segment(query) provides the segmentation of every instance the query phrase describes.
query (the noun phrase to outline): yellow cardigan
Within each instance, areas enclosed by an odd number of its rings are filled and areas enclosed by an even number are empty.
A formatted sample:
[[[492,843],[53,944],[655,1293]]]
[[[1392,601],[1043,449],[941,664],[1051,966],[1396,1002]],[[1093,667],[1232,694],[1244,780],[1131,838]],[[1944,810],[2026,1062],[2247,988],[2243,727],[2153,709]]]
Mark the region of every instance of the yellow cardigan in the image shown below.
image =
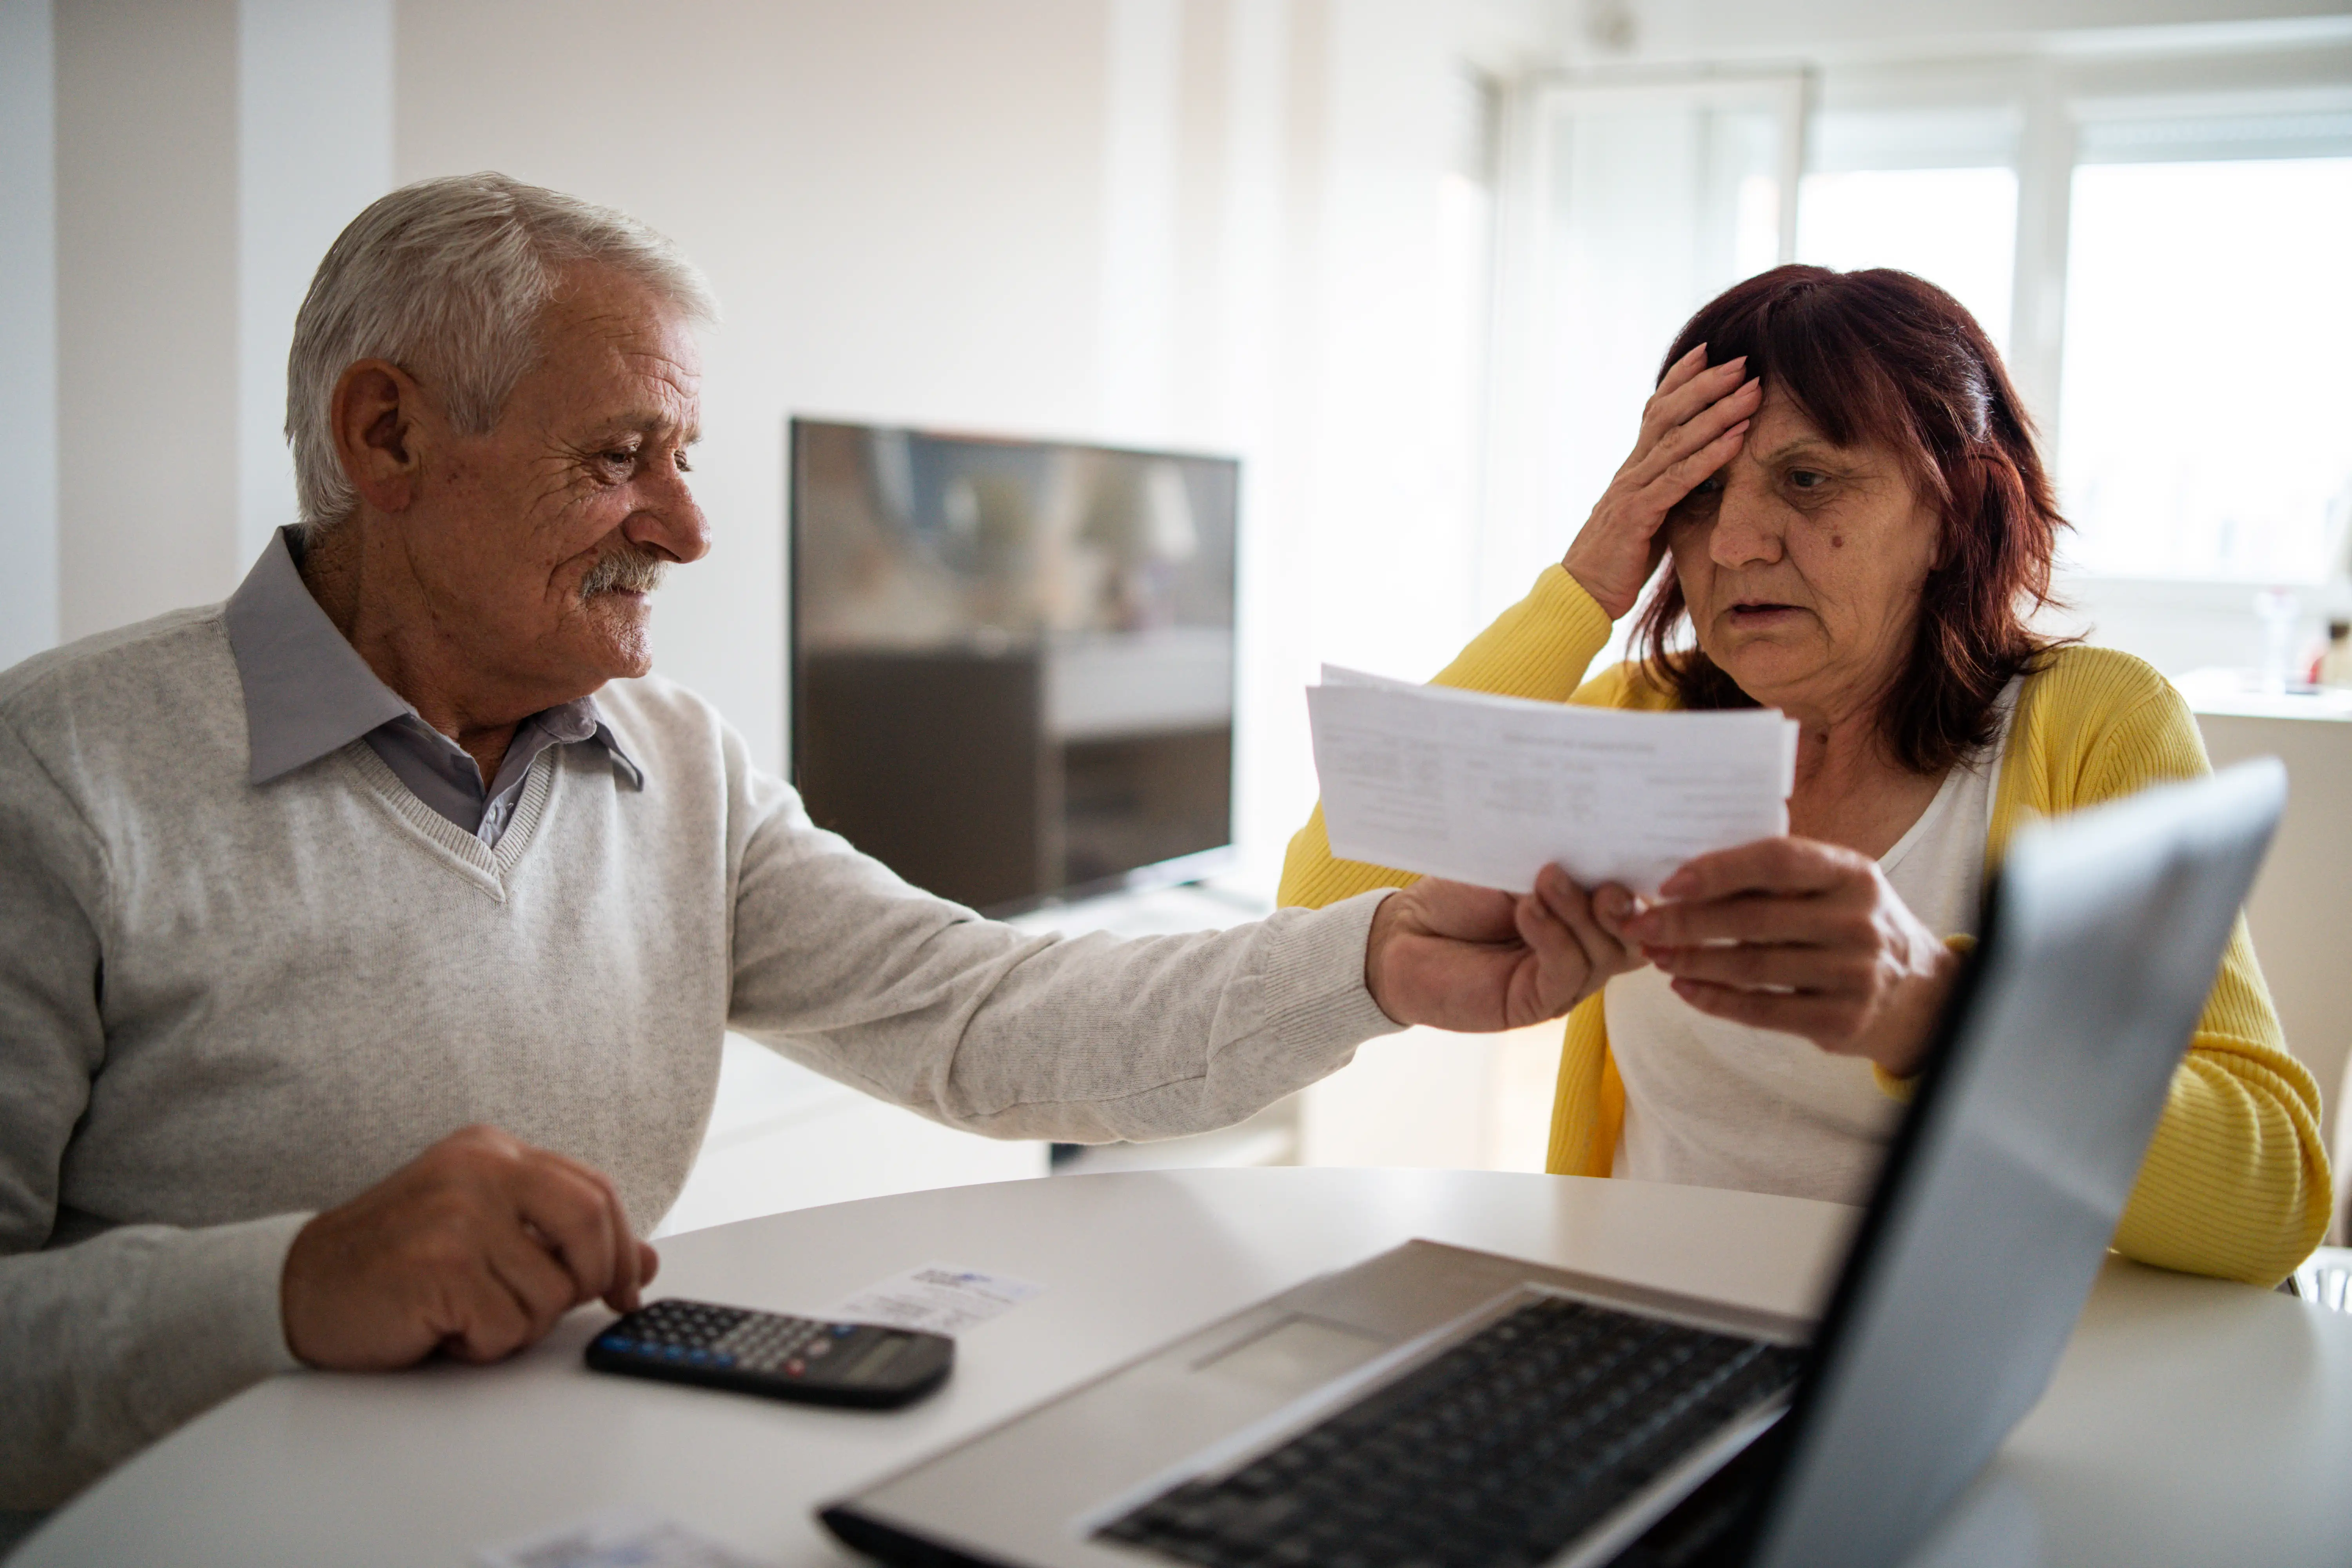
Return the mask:
[[[2333,1187],[2318,1129],[2320,1099],[2313,1075],[2287,1051],[2242,916],[2115,1238],[2115,1247],[2136,1260],[2265,1285],[2282,1279],[2316,1246],[2328,1222]],[[2115,650],[2073,647],[2057,651],[2022,687],[1992,806],[1986,862],[1995,864],[2021,815],[2054,816],[2210,769],[2190,712],[2169,683],[2140,660]],[[1519,697],[1626,709],[1666,709],[1674,700],[1624,664],[1579,684],[1612,631],[1608,615],[1557,565],[1436,677],[1433,683]],[[1624,1092],[1609,1049],[1601,996],[1595,994],[1568,1016],[1547,1168],[1554,1173],[1607,1176],[1623,1117]],[[1320,907],[1374,887],[1408,885],[1412,875],[1331,856],[1319,806],[1289,845],[1279,895],[1284,904]]]

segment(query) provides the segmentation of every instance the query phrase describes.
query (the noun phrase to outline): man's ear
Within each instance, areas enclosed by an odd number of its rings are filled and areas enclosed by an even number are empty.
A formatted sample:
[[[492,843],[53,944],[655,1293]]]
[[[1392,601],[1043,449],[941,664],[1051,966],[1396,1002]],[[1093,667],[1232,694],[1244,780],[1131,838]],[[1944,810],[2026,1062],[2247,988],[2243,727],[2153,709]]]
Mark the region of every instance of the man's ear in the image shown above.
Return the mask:
[[[338,380],[331,404],[331,426],[340,466],[364,502],[381,512],[398,513],[414,503],[422,472],[417,437],[423,400],[418,384],[397,366],[377,358],[350,364]]]

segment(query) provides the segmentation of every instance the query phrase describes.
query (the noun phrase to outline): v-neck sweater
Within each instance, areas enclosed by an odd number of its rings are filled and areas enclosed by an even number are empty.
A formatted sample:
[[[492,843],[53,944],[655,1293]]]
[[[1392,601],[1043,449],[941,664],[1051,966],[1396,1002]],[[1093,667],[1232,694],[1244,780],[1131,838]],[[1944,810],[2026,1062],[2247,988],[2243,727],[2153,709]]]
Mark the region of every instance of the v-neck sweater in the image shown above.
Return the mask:
[[[2157,1266],[2272,1285],[2296,1266],[2326,1233],[2334,1194],[2320,1125],[2320,1091],[2309,1070],[2288,1052],[2241,913],[2114,1240],[2118,1252]],[[2005,745],[1983,850],[1990,869],[2021,821],[2066,814],[2167,781],[2209,773],[2210,765],[2186,701],[2151,666],[2118,650],[2071,645],[2052,650],[2023,680]],[[1611,635],[1612,620],[1574,578],[1556,564],[1433,679],[1436,684],[1532,699],[1633,710],[1666,710],[1676,701],[1629,662],[1585,678]],[[1612,1052],[1602,994],[1595,994],[1569,1015],[1557,1082],[1548,1166],[1554,1173],[1609,1176],[1622,1122],[1624,1089]],[[1408,886],[1411,874],[1332,857],[1319,805],[1290,843],[1279,895],[1285,904],[1318,908],[1373,888]],[[1900,1099],[1906,1086],[1878,1074],[1880,1089]]]
[[[1375,899],[1218,932],[1131,941],[1031,935],[916,889],[809,819],[792,788],[751,765],[740,739],[693,694],[658,679],[613,683],[598,694],[601,712],[643,770],[643,788],[621,787],[605,748],[560,745],[541,752],[494,847],[420,802],[362,739],[259,784],[251,780],[247,719],[221,606],[182,612],[38,657],[0,675],[0,1510],[47,1507],[136,1447],[260,1376],[289,1366],[277,1299],[285,1251],[310,1214],[348,1200],[462,1126],[486,1122],[605,1171],[641,1232],[660,1220],[688,1173],[711,1108],[725,1032],[736,1029],[828,1076],[954,1126],[994,1136],[1088,1141],[1159,1138],[1230,1123],[1345,1064],[1359,1042],[1394,1028],[1364,987],[1363,952]]]

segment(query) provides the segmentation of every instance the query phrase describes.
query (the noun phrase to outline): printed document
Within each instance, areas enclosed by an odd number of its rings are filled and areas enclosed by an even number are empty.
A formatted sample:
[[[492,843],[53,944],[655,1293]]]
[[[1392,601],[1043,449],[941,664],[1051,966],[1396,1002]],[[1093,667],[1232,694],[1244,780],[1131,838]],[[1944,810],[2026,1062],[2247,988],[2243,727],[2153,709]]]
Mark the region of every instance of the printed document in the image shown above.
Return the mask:
[[[1649,713],[1581,707],[1397,682],[1328,665],[1307,698],[1327,830],[1334,856],[1525,894],[1544,865],[1557,861],[1584,889],[1615,881],[1645,898],[1687,859],[1787,831],[1786,800],[1793,787],[1798,726],[1774,710]]]

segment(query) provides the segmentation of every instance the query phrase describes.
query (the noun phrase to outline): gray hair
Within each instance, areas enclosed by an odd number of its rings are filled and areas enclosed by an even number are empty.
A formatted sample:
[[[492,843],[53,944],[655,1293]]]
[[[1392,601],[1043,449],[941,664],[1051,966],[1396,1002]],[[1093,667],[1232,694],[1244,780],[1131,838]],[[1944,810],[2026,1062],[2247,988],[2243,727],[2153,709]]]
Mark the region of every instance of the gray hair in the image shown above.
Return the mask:
[[[537,360],[537,327],[566,266],[585,262],[612,267],[637,279],[700,323],[717,320],[716,301],[704,277],[671,241],[627,215],[491,172],[413,183],[374,202],[341,233],[322,260],[299,313],[289,360],[287,426],[304,534],[313,539],[356,510],[358,498],[339,460],[331,426],[333,392],[345,369],[362,359],[383,358],[434,385],[453,425],[470,435],[490,431],[514,387]]]

